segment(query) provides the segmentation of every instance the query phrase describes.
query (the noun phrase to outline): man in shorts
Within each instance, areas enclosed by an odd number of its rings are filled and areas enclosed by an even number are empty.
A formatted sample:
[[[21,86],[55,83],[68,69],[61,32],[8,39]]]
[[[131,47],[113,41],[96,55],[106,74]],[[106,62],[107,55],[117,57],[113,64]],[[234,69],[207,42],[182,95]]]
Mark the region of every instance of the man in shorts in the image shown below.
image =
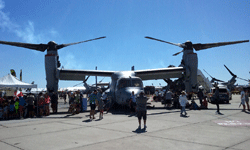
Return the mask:
[[[24,116],[24,112],[26,104],[26,103],[25,99],[21,96],[19,98],[19,106],[20,118],[23,118]]]
[[[241,111],[245,111],[245,92],[243,88],[242,87],[241,96],[241,103],[243,106],[243,110]]]
[[[89,100],[91,109],[90,112],[90,119],[92,119],[91,117],[92,115],[94,120],[95,119],[94,114],[95,116],[95,112],[97,97],[97,92],[95,89],[92,94],[89,95]]]
[[[142,91],[138,97],[136,98],[137,108],[137,114],[139,125],[138,129],[141,129],[141,118],[143,118],[144,122],[144,130],[145,130],[147,126],[146,125],[146,117],[147,111],[146,107],[148,98],[144,96],[144,92]]]

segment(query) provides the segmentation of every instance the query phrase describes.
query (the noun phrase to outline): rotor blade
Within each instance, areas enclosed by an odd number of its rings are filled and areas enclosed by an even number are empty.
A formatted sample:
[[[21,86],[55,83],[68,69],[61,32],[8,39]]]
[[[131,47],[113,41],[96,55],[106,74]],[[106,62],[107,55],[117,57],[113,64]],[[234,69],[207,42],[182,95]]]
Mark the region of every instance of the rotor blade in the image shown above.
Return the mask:
[[[233,77],[238,77],[230,71],[227,67],[228,66],[224,65],[229,72]]]
[[[90,76],[89,76],[82,82],[85,83],[87,81]]]
[[[83,82],[79,83],[73,86],[73,87],[77,87],[76,86],[84,83]]]
[[[104,78],[100,81],[98,82],[101,83],[104,79],[106,77],[102,77]]]
[[[183,50],[177,53],[173,54],[173,56],[175,56],[183,52],[185,50]]]
[[[210,74],[203,69],[211,78],[213,78]]]
[[[35,50],[44,52],[47,48],[49,46],[46,44],[36,44],[26,43],[14,42],[0,41],[0,44],[2,44],[14,46],[26,48]]]
[[[86,83],[86,82],[90,76],[88,76],[84,81],[80,83],[73,86],[74,87],[81,84]]]
[[[227,45],[236,44],[240,43],[249,42],[249,40],[242,40],[244,41],[239,41],[225,42],[212,43],[200,44],[202,43],[193,44],[193,47],[196,51],[210,48],[215,47],[223,46]]]
[[[215,81],[222,82],[226,82],[215,78],[212,79]]]
[[[165,41],[158,39],[146,36],[147,37],[144,37],[149,39],[158,41],[166,43],[173,45],[178,46],[182,48],[184,48],[184,45],[178,43],[178,44]]]
[[[94,39],[91,39],[79,42],[72,43],[57,45],[57,47],[55,48],[59,49],[63,48],[67,46],[78,44],[91,41],[100,39],[105,38],[107,37],[105,36],[97,38]]]
[[[167,79],[164,78],[163,80],[167,83],[168,83]]]
[[[238,77],[236,78],[249,82],[249,80]]]

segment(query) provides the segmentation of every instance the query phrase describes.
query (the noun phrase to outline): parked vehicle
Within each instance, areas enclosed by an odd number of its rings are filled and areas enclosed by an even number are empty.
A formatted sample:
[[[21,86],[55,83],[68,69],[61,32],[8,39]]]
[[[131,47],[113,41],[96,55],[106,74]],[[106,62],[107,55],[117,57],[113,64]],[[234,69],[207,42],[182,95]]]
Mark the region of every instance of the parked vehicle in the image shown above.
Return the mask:
[[[232,95],[228,88],[226,87],[219,87],[219,103],[229,103],[230,100],[232,100]],[[215,103],[214,97],[213,96],[215,92],[215,87],[214,87],[210,89],[210,93],[208,93],[208,98],[207,96],[208,102],[213,103]]]

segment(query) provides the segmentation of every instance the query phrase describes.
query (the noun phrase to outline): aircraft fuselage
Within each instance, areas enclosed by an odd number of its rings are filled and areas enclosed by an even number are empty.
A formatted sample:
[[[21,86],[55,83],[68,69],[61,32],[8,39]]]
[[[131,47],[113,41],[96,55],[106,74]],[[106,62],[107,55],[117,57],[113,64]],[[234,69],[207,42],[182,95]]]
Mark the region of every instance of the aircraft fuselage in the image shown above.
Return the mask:
[[[123,105],[127,105],[129,104],[129,100],[133,90],[135,95],[139,94],[142,90],[143,92],[143,84],[141,78],[135,76],[135,73],[132,71],[118,71],[120,72],[115,72],[111,77],[112,81],[111,82],[110,88],[110,92],[109,94],[113,102],[115,102],[118,104]]]

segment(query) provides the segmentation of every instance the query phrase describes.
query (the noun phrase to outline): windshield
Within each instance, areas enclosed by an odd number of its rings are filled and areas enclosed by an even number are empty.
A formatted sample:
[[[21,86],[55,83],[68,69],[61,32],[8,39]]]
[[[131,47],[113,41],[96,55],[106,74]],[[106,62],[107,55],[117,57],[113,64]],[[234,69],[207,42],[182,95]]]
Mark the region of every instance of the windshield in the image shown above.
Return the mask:
[[[219,93],[227,93],[227,89],[219,89]],[[215,93],[215,89],[214,90],[213,88],[212,93]]]
[[[132,79],[123,79],[119,80],[118,86],[119,90],[120,88],[131,87],[142,87],[142,81],[140,79],[136,79],[130,78]]]

